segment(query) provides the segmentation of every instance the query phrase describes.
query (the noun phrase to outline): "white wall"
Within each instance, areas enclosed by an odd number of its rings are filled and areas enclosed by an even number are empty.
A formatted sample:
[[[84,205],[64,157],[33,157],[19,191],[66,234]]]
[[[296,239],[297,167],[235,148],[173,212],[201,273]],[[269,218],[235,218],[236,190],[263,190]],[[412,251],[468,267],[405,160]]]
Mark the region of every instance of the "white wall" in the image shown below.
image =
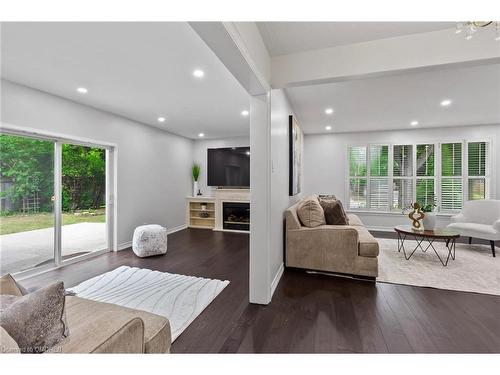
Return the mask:
[[[283,256],[284,250],[283,238],[284,210],[299,200],[302,195],[301,193],[290,198],[289,193],[289,115],[293,113],[291,106],[283,90],[278,89],[271,91],[271,156],[272,160],[271,169],[271,186],[270,241],[270,252],[269,256],[270,264],[270,280],[274,282],[271,287],[275,288],[283,265]]]
[[[201,167],[201,170],[199,180],[199,188],[203,195],[212,196],[215,189],[216,188],[207,186],[207,149],[212,148],[239,147],[248,147],[250,144],[250,139],[249,135],[244,137],[237,137],[209,140],[198,140],[194,141],[193,154],[193,158],[194,162],[199,163]]]
[[[58,97],[9,82],[2,81],[1,123],[31,128],[78,137],[89,138],[117,144],[117,239],[118,247],[131,241],[134,228],[142,223],[157,223],[170,228],[185,225],[185,198],[191,189],[190,170],[192,159],[193,141],[179,136],[108,113],[104,112]]]
[[[491,151],[492,171],[495,175],[492,181],[491,198],[500,199],[500,153],[498,149],[500,140],[500,125],[490,125],[488,126],[476,126],[445,128],[427,128],[395,131],[377,132],[364,132],[318,135],[306,135],[304,150],[304,186],[305,193],[325,193],[334,194],[346,203],[348,196],[346,189],[347,147],[354,144],[387,143],[391,144],[398,143],[423,143],[427,142],[484,139],[490,139],[492,144]],[[392,228],[395,224],[406,223],[406,219],[398,213],[384,215],[371,213],[359,215],[366,225],[373,228]],[[439,218],[439,224],[446,225],[450,220],[444,216]]]

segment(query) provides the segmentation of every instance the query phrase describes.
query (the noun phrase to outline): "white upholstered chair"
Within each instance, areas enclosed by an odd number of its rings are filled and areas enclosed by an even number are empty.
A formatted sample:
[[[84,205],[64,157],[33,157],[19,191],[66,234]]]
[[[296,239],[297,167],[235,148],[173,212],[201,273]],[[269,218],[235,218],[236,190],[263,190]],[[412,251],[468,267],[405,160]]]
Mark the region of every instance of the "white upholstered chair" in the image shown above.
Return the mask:
[[[469,237],[469,245],[473,238],[485,239],[490,241],[493,258],[495,255],[495,241],[500,241],[500,200],[475,200],[465,202],[463,209],[461,213],[452,217],[448,228],[458,231],[463,236]]]

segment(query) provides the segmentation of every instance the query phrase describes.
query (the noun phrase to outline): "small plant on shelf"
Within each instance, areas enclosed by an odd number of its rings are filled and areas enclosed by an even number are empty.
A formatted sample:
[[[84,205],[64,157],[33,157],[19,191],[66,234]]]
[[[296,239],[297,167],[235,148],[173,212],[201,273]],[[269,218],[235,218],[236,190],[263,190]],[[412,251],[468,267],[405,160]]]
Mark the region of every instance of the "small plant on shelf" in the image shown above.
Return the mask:
[[[201,168],[199,164],[195,163],[193,163],[191,170],[193,181],[193,196],[202,195],[197,193],[199,193],[198,185],[198,181],[200,173]]]
[[[199,164],[195,163],[192,166],[192,177],[194,182],[197,182],[199,178],[201,168]]]

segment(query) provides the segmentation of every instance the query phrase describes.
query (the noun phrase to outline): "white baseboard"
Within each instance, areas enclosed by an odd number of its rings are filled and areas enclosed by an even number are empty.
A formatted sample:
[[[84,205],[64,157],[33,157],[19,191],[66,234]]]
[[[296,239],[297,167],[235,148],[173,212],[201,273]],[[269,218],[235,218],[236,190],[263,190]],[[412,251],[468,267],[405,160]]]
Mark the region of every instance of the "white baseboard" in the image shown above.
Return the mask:
[[[271,299],[275,291],[284,272],[284,265],[282,262],[276,274],[273,279],[272,283],[271,284]]]
[[[132,241],[128,241],[118,245],[117,247],[117,251],[120,251],[131,247],[132,245]]]
[[[174,226],[176,227],[167,228],[167,233],[170,234],[186,229],[187,229],[188,226],[185,224],[181,224],[183,225]]]
[[[170,234],[183,230],[187,228],[187,224],[183,224],[181,225],[169,228],[167,228],[167,233]],[[126,249],[131,247],[132,245],[132,240],[125,242],[118,245],[117,249],[118,251]]]

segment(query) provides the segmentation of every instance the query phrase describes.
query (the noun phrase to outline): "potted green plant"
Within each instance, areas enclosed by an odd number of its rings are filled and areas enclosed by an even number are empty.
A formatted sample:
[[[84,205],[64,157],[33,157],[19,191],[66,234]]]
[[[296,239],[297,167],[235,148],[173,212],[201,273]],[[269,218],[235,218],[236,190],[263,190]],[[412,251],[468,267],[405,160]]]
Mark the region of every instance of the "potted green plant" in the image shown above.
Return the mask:
[[[199,164],[195,163],[193,163],[191,171],[192,172],[193,184],[193,197],[196,197],[198,192],[198,181],[200,173],[201,168]]]

